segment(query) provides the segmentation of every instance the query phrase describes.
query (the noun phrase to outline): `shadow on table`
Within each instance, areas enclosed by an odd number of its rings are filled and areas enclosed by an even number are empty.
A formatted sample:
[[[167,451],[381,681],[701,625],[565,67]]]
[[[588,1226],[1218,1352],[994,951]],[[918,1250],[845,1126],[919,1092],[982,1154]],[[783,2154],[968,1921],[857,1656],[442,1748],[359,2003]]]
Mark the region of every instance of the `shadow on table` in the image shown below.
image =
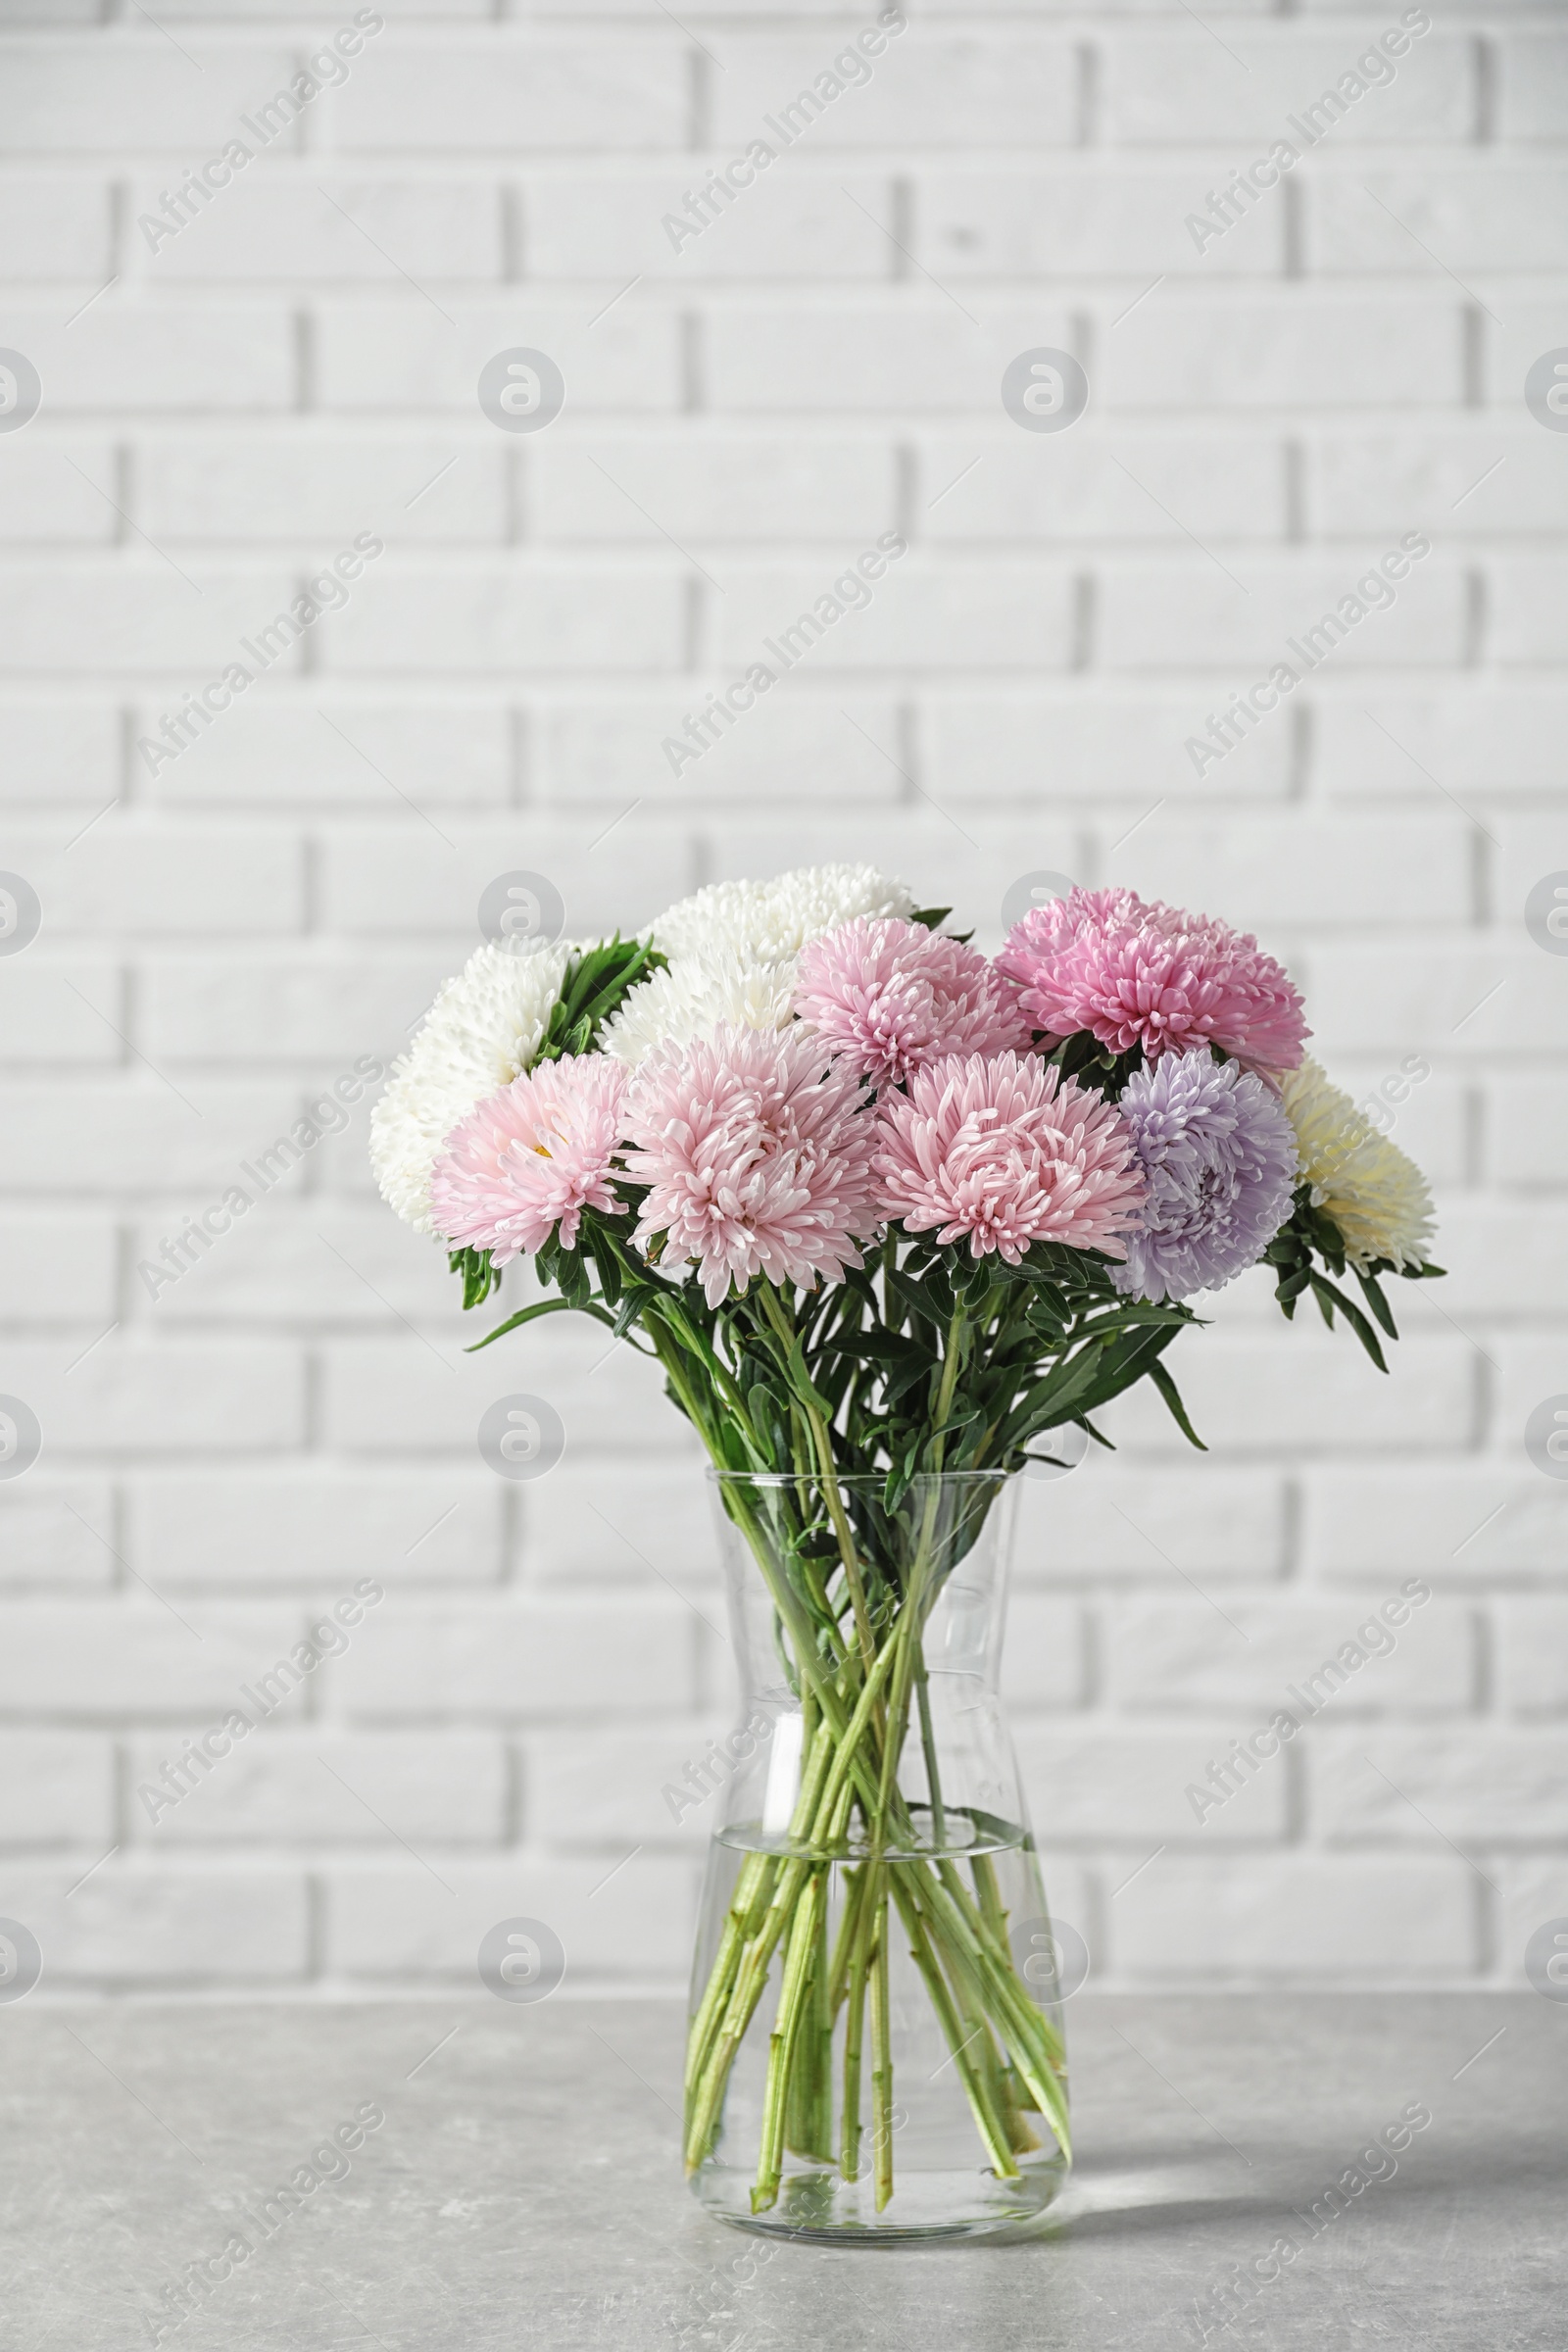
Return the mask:
[[[1226,2155],[1189,2147],[1148,2151],[1134,2163],[1108,2156],[1081,2159],[1061,2196],[1024,2242],[1031,2244],[1149,2235],[1190,2230],[1194,2225],[1308,2213],[1354,2160],[1354,2148],[1325,2142],[1315,2150],[1292,2150],[1286,2159],[1260,2152]],[[1342,2210],[1351,2210],[1364,2199],[1420,2202],[1436,2197],[1448,2199],[1474,2181],[1477,2151],[1473,2141],[1452,2150],[1436,2141],[1407,2150],[1394,2175],[1372,2181]],[[1487,2179],[1494,2188],[1560,2197],[1568,2181],[1568,2153],[1544,2137],[1486,2150]],[[1251,2166],[1253,2179],[1245,2178],[1243,2164]]]

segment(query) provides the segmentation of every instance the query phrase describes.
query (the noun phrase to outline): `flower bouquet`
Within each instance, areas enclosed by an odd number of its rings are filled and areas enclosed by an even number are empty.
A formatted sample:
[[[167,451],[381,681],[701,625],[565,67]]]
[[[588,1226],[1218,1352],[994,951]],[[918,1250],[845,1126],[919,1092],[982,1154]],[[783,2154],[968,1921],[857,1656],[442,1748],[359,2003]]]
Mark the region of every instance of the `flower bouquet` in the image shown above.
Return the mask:
[[[1200,1296],[1266,1263],[1287,1317],[1308,1294],[1386,1369],[1380,1340],[1396,1336],[1383,1278],[1429,1276],[1430,1201],[1420,1173],[1304,1055],[1303,1004],[1282,967],[1250,937],[1124,891],[1073,890],[1019,921],[992,960],[874,869],[832,866],[702,890],[633,939],[481,948],[442,992],[373,1112],[373,1160],[384,1198],[415,1227],[443,1241],[472,1307],[525,1255],[542,1288],[488,1336],[577,1311],[651,1357],[710,1454],[731,1571],[731,1610],[751,1709],[711,1856],[694,1978],[686,2075],[686,2166],[710,2209],[751,2227],[822,2234],[957,2234],[1013,2227],[1044,2207],[1066,2170],[1069,2142],[1059,1964],[996,1690],[1003,1524],[1017,1473],[1063,1444],[1106,1443],[1096,1416],[1145,1379],[1198,1446],[1166,1356]]]

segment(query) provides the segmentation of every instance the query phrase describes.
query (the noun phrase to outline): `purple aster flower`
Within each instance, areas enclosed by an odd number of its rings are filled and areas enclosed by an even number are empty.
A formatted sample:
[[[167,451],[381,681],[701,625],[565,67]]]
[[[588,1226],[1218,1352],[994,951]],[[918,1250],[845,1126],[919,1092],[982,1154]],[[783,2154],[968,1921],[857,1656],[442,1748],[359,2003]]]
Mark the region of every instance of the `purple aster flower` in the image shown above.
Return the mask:
[[[1131,1076],[1117,1105],[1131,1129],[1150,1188],[1143,1231],[1126,1236],[1126,1263],[1112,1271],[1117,1288],[1130,1297],[1182,1299],[1198,1291],[1218,1288],[1257,1260],[1289,1212],[1298,1167],[1298,1149],[1293,1125],[1279,1098],[1262,1079],[1233,1062],[1219,1063],[1203,1049],[1166,1055]]]

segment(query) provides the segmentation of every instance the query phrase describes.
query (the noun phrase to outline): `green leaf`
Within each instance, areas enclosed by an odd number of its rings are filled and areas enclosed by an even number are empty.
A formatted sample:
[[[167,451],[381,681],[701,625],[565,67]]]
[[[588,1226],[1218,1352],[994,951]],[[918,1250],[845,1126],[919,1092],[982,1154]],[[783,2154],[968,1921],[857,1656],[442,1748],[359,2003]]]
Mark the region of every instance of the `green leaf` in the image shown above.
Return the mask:
[[[1127,1333],[1122,1339],[1108,1343],[1102,1349],[1096,1379],[1091,1388],[1080,1396],[1074,1416],[1098,1409],[1136,1384],[1175,1336],[1174,1331],[1144,1330]]]
[[[1323,1277],[1314,1273],[1311,1278],[1312,1288],[1326,1321],[1332,1329],[1333,1309],[1338,1306],[1378,1369],[1387,1373],[1388,1367],[1375,1332],[1359,1308],[1343,1293]]]
[[[613,1308],[619,1299],[622,1287],[622,1270],[620,1258],[612,1237],[600,1228],[589,1213],[584,1212],[581,1223],[580,1238],[586,1242],[593,1258],[606,1304]]]
[[[625,1336],[632,1323],[638,1319],[649,1300],[659,1294],[650,1288],[633,1286],[627,1289],[618,1303],[612,1326],[613,1337],[620,1338]]]
[[[1375,1318],[1388,1337],[1396,1340],[1399,1336],[1390,1307],[1375,1274],[1363,1273],[1357,1269],[1356,1276],[1357,1282]]]
[[[649,944],[636,939],[622,941],[617,933],[611,941],[571,956],[543,1039],[533,1058],[535,1063],[592,1051],[604,1022],[618,1007],[628,991],[653,970],[663,968],[666,959]]]
[[[592,1286],[587,1264],[579,1251],[562,1250],[558,1256],[555,1279],[564,1297],[570,1305],[577,1306],[585,1304],[592,1296]]]
[[[1185,1437],[1198,1450],[1207,1450],[1206,1446],[1194,1430],[1174,1380],[1163,1363],[1155,1359],[1149,1364],[1149,1375]]]
[[[1034,1387],[1014,1408],[1000,1433],[999,1442],[1004,1450],[1011,1450],[1055,1422],[1070,1417],[1065,1408],[1090,1388],[1099,1365],[1101,1344],[1097,1343],[1058,1363],[1052,1373]]]
[[[895,1293],[911,1312],[923,1321],[945,1327],[952,1319],[954,1308],[952,1294],[939,1266],[933,1266],[928,1273],[918,1276],[911,1274],[907,1267],[890,1266],[887,1271],[888,1280]]]
[[[465,1352],[476,1352],[516,1328],[542,1316],[564,1311],[573,1311],[572,1302],[563,1298],[555,1298],[532,1303],[516,1311],[478,1342],[466,1348]],[[602,1314],[600,1319],[608,1321]]]
[[[502,1273],[493,1265],[490,1250],[466,1248],[449,1252],[449,1269],[463,1277],[465,1311],[480,1303],[501,1287]]]
[[[798,1395],[812,1405],[826,1418],[831,1418],[833,1407],[812,1382],[806,1360],[801,1337],[797,1334],[793,1337],[788,1352],[789,1371]]]

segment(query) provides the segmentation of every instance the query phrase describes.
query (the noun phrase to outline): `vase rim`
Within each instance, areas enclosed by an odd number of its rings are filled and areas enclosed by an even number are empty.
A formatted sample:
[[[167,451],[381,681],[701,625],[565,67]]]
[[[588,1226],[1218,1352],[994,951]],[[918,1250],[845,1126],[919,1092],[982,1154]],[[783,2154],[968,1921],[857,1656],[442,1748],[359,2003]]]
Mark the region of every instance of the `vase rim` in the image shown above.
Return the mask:
[[[706,1477],[714,1484],[739,1483],[761,1486],[779,1486],[820,1482],[820,1471],[757,1471],[720,1469],[709,1466]],[[1019,1472],[991,1468],[916,1472],[909,1484],[936,1479],[952,1484],[988,1482],[1002,1485],[1019,1476]],[[880,1491],[886,1486],[887,1472],[837,1473],[838,1487],[865,1491]]]

